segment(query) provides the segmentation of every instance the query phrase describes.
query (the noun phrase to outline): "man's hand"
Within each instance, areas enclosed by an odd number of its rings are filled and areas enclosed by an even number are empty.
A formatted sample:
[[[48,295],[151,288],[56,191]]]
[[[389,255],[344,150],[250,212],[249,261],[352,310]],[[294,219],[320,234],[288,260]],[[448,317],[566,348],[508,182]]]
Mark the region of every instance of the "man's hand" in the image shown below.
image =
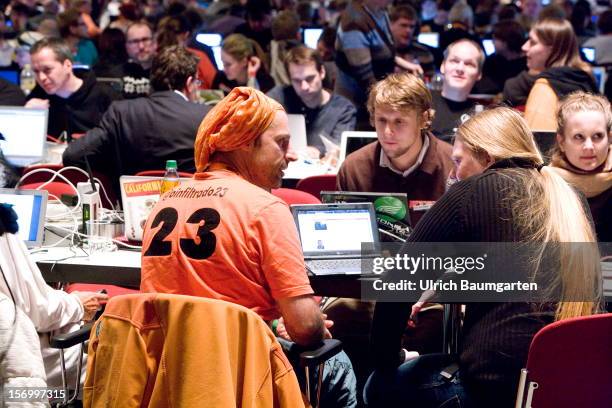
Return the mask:
[[[101,302],[105,302],[108,301],[108,295],[103,293],[91,292],[80,292],[76,291],[71,293],[77,297],[83,306],[84,310],[83,320],[88,321],[92,320],[96,313],[99,309],[101,305]]]
[[[325,329],[324,333],[324,337],[325,339],[329,339],[333,338],[331,333],[329,330],[334,324],[335,323],[331,320],[328,320],[326,314],[323,314],[322,316],[324,320]]]
[[[302,296],[277,299],[280,312],[283,318],[284,328],[292,341],[298,344],[306,347],[319,344],[325,336],[326,327],[323,316],[317,303],[311,294]],[[279,328],[277,325],[277,333],[279,333]]]
[[[26,108],[41,109],[48,109],[49,107],[49,100],[45,99],[33,98],[28,101],[25,105]]]
[[[411,72],[411,73],[422,77],[424,72],[423,71],[422,67],[417,62],[416,64],[408,61],[398,56],[395,57],[395,62],[397,66],[403,70]]]

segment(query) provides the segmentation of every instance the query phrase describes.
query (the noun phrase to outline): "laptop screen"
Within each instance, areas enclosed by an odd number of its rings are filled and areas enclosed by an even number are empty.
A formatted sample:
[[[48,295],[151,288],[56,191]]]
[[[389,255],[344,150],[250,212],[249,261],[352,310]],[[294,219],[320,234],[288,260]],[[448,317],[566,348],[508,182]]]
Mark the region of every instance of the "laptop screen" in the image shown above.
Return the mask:
[[[296,222],[305,258],[311,256],[338,255],[360,255],[362,250],[362,243],[378,243],[378,234],[375,222],[372,204],[331,204],[329,205],[309,205],[291,206]]]
[[[438,48],[439,44],[439,34],[437,33],[433,33],[427,32],[429,33],[422,33],[418,34],[417,39],[418,42],[426,45],[433,48]]]
[[[338,166],[340,166],[344,160],[348,155],[373,142],[377,141],[377,136],[376,132],[352,131],[346,131],[342,133],[341,138],[340,154]]]
[[[320,28],[305,28],[303,31],[303,36],[304,44],[309,48],[313,49],[317,49],[317,44],[322,33],[324,29]]]
[[[209,46],[212,50],[216,65],[218,70],[223,70],[223,64],[221,58],[221,53],[222,37],[220,33],[200,33],[196,35],[196,41],[202,44]]]
[[[32,109],[20,107],[10,107],[0,106],[0,132],[5,139],[0,141],[0,148],[4,154],[8,162],[16,166],[24,167],[42,160],[45,152],[45,144],[47,132],[47,121],[48,111],[45,109]]]
[[[40,246],[42,244],[47,202],[47,191],[43,190],[28,190],[6,189],[0,189],[0,203],[4,203],[11,204],[18,217],[18,223],[19,229],[17,235],[25,242],[28,247]]]

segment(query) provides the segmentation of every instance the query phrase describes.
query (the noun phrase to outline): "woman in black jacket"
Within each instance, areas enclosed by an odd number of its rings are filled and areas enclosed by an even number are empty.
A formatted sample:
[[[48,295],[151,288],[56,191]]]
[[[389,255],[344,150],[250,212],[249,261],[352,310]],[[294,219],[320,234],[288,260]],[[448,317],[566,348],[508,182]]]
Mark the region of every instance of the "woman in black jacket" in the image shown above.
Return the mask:
[[[466,305],[461,342],[456,368],[451,363],[455,362],[450,355],[425,355],[406,363],[400,341],[413,305],[406,303],[377,302],[371,336],[376,369],[366,385],[364,393],[368,406],[400,407],[512,407],[515,399],[520,369],[525,366],[530,342],[539,329],[553,321],[596,313],[599,306],[598,284],[600,277],[599,255],[596,245],[576,245],[573,257],[568,256],[560,244],[555,253],[531,260],[553,267],[550,288],[562,288],[557,303],[538,304],[521,302],[470,303]],[[570,186],[551,169],[543,166],[542,157],[524,120],[512,109],[500,107],[482,113],[464,122],[458,129],[453,154],[457,183],[424,215],[410,237],[408,242],[456,242],[528,243],[538,248],[566,242],[595,243],[595,236],[582,201]],[[525,269],[537,272],[544,270],[529,263]],[[487,275],[497,271],[484,269]]]

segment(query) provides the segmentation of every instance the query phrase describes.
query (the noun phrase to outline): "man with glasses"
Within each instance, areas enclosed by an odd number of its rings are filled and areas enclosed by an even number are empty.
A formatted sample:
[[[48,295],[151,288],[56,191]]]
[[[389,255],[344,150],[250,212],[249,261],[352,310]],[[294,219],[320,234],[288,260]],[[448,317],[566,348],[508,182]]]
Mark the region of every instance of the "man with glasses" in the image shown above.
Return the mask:
[[[125,98],[131,98],[148,95],[150,91],[150,82],[149,78],[151,70],[152,61],[156,51],[156,44],[153,31],[147,23],[143,22],[136,22],[128,27],[126,34],[126,49],[129,60],[124,66],[124,73],[122,78],[123,84],[123,93]]]
[[[198,81],[196,77],[197,67],[197,59],[182,46],[172,46],[166,48],[153,58],[151,70],[151,86],[153,90],[151,96],[116,102],[112,104],[102,118],[99,125],[84,136],[70,144],[62,156],[64,165],[85,166],[85,156],[87,156],[92,168],[109,176],[119,194],[119,176],[133,174],[143,170],[164,169],[167,158],[177,160],[179,171],[195,172],[194,153],[195,136],[199,125],[210,108],[193,102]]]

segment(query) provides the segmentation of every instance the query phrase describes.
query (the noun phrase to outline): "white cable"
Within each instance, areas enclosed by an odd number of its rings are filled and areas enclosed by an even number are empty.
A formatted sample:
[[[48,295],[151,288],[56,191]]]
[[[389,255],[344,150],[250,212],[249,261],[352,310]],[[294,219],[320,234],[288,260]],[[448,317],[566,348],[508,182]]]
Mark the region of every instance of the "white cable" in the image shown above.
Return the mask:
[[[111,207],[112,209],[116,209],[114,205],[109,198],[106,191],[104,186],[100,179],[96,177],[94,177],[94,181],[97,181],[99,184],[104,196]],[[88,178],[89,178],[89,174],[87,172],[80,168],[73,166],[66,166],[59,170],[60,172],[68,169],[75,170],[80,172]]]
[[[22,176],[18,182],[17,181],[16,187],[19,187],[24,179],[25,178],[33,174],[40,173],[50,173],[54,176],[47,181],[36,187],[36,190],[39,190],[55,180],[56,177],[58,177],[64,181],[73,188],[77,195],[77,203],[74,209],[69,211],[72,212],[79,211],[81,203],[80,196],[76,187],[73,183],[61,174],[60,175],[60,171],[56,171],[49,169],[43,168],[33,170]],[[55,197],[57,200],[57,196],[52,196]]]
[[[82,237],[89,238],[93,237],[103,239],[109,239],[119,245],[122,245],[128,248],[137,249],[142,249],[142,246],[138,246],[125,243],[121,241],[111,238],[104,237],[100,236],[96,236],[88,235],[78,232],[74,232],[74,235],[77,235]],[[55,228],[66,231],[67,232],[72,232],[72,231],[62,227],[58,226],[52,226]]]

